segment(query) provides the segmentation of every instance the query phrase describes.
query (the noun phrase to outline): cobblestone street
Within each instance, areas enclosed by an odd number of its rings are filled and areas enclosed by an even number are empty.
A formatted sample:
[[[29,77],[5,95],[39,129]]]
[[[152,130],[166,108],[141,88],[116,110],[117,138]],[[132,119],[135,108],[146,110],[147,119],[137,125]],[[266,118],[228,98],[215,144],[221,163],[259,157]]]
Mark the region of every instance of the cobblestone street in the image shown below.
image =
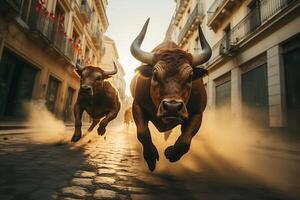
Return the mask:
[[[67,200],[76,199],[130,199],[135,200],[168,199],[185,199],[189,200],[196,199],[220,200],[257,199],[295,199],[282,192],[251,180],[244,176],[233,181],[226,180],[216,172],[210,171],[194,172],[188,169],[180,174],[166,170],[157,170],[152,173],[147,170],[145,163],[140,154],[140,147],[136,143],[134,130],[126,131],[126,129],[112,129],[107,132],[106,137],[88,139],[82,138],[86,143],[75,145],[64,142],[42,142],[31,139],[35,136],[30,134],[1,136],[0,147],[0,200],[18,199],[22,200],[31,199],[63,199]],[[169,164],[169,169],[174,168],[182,169],[177,164]],[[166,160],[161,152],[160,159],[157,165],[161,165],[161,160]],[[227,162],[223,161],[225,169]],[[241,175],[237,171],[236,176]],[[66,134],[69,138],[70,134]]]

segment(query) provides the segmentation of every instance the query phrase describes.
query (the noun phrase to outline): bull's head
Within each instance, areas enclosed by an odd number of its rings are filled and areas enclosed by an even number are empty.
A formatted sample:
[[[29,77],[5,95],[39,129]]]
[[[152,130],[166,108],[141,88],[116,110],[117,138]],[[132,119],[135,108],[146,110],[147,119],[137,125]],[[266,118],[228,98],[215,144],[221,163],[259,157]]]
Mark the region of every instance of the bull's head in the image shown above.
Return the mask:
[[[140,48],[146,33],[149,21],[148,18],[141,32],[133,42],[131,46],[131,52],[134,57],[145,64],[137,69],[141,75],[146,77],[151,78],[151,83],[150,94],[153,102],[157,108],[157,116],[166,122],[171,121],[182,121],[188,117],[188,112],[186,106],[190,96],[193,82],[207,74],[208,71],[198,66],[208,61],[211,56],[211,49],[205,38],[200,25],[198,25],[199,38],[202,48],[202,52],[198,54],[193,55],[180,49],[176,45],[176,48],[167,48],[158,50],[151,53],[144,51]]]
[[[77,61],[76,66],[76,71],[80,77],[80,88],[79,93],[82,95],[89,96],[93,96],[94,93],[96,89],[100,86],[102,86],[104,80],[109,78],[113,75],[117,73],[117,67],[114,61],[114,69],[111,71],[105,71],[98,67],[91,66],[83,67]]]

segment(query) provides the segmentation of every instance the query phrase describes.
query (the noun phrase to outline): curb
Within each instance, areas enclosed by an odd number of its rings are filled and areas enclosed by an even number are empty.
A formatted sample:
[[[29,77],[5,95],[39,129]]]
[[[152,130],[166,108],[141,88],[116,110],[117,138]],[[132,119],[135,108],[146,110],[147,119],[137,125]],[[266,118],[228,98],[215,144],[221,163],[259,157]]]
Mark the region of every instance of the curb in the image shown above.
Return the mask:
[[[37,129],[31,128],[27,126],[4,126],[6,127],[0,126],[0,136],[9,135],[27,134],[42,132],[46,131],[42,129]],[[74,125],[67,124],[65,130],[65,131],[69,131],[73,130],[74,126]],[[84,129],[88,128],[88,125],[83,125],[82,128]]]

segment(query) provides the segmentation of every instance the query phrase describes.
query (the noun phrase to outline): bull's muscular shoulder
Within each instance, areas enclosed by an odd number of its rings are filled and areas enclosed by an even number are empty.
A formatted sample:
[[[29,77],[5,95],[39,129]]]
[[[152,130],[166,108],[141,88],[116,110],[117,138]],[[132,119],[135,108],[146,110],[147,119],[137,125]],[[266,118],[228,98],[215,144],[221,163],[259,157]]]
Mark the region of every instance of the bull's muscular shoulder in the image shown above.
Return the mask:
[[[106,92],[107,96],[111,97],[115,97],[117,94],[117,90],[113,87],[111,83],[107,81],[104,81],[103,83],[103,87],[105,90],[105,94]]]
[[[134,81],[131,86],[132,87],[132,91],[133,95],[135,101],[140,104],[145,106],[151,103],[150,90],[150,84],[151,80],[148,78],[146,78],[138,74],[137,74],[135,78],[132,80]]]

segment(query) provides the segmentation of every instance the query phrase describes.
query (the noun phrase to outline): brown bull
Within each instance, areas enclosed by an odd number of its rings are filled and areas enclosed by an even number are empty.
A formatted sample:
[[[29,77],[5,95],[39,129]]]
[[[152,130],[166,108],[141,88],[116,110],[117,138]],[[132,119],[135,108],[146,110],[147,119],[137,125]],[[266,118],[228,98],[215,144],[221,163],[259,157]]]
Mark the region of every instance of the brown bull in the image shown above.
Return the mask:
[[[99,122],[101,118],[103,118],[100,123],[98,130],[97,130],[99,135],[104,135],[107,126],[109,122],[115,119],[120,109],[120,103],[117,92],[114,88],[109,82],[104,80],[109,78],[113,75],[117,73],[117,68],[114,62],[114,70],[110,72],[105,71],[98,67],[90,66],[83,68],[77,63],[77,72],[81,78],[80,85],[80,89],[78,95],[77,101],[74,107],[75,123],[75,131],[71,141],[74,142],[78,141],[81,137],[82,134],[81,129],[82,124],[81,120],[83,112],[86,111],[91,117],[94,120],[88,130],[90,133]]]
[[[181,124],[181,134],[174,145],[167,147],[165,151],[166,158],[171,162],[177,161],[189,150],[192,138],[198,131],[201,125],[202,119],[202,114],[206,106],[207,98],[202,78],[207,72],[206,70],[197,66],[208,61],[211,56],[211,49],[203,34],[200,25],[198,27],[199,37],[203,52],[193,55],[180,49],[174,42],[168,41],[163,42],[150,53],[144,51],[140,48],[146,33],[149,21],[149,18],[140,33],[131,45],[131,52],[133,57],[145,64],[135,70],[140,73],[137,73],[131,83],[131,91],[134,98],[132,109],[135,123],[137,127],[137,134],[138,140],[143,144],[143,154],[150,170],[153,171],[159,158],[158,152],[152,141],[150,132],[148,126],[150,120],[160,132],[166,132]]]
[[[132,108],[131,107],[127,109],[124,113],[124,122],[127,126],[128,127],[131,125],[129,124],[133,122],[132,113]]]

